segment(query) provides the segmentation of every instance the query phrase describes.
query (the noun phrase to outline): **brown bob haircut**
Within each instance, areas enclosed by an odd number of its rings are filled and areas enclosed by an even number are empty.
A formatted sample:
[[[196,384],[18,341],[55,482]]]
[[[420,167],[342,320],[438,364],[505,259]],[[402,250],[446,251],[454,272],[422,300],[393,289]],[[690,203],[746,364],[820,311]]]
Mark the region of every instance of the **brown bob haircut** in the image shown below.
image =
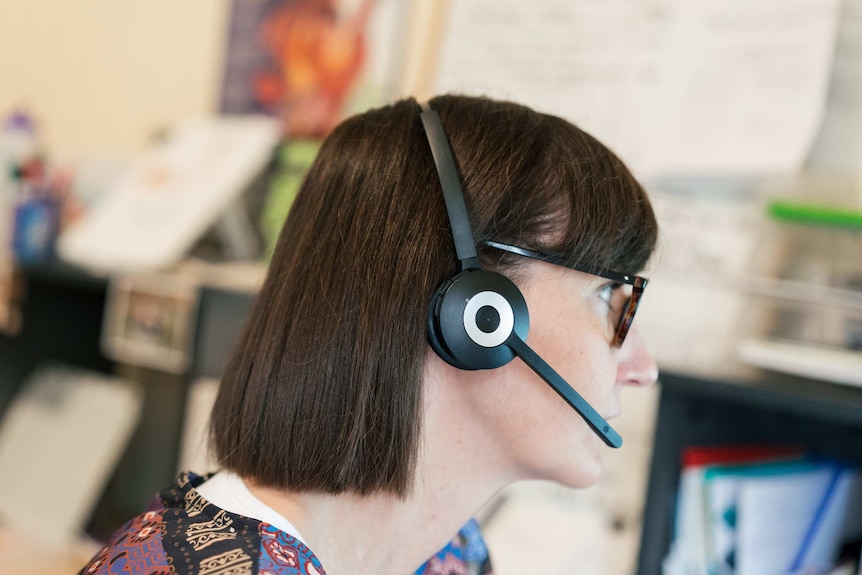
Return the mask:
[[[238,346],[226,369],[212,416],[211,431],[215,453],[223,466],[262,485],[302,491],[409,494],[412,485],[422,425],[422,377],[427,352],[426,313],[435,287],[456,271],[456,257],[440,186],[416,101],[408,99],[346,119],[327,137],[305,179],[281,233],[265,280]],[[646,193],[621,161],[599,141],[566,121],[516,104],[483,98],[449,95],[431,100],[443,123],[457,164],[479,254],[486,268],[517,272],[517,258],[482,246],[484,240],[496,240],[550,253],[563,254],[578,262],[634,273],[644,267],[656,243],[657,227]]]

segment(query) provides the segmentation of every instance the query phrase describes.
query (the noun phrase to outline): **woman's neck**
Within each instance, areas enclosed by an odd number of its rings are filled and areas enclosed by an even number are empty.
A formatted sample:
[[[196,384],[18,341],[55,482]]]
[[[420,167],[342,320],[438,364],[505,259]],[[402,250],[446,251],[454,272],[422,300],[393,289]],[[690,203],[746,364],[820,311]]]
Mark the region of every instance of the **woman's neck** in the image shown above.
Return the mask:
[[[451,540],[462,526],[499,490],[516,478],[506,476],[492,450],[488,450],[481,431],[476,429],[464,408],[445,391],[450,386],[438,380],[436,385],[426,385],[423,434],[413,489],[406,498],[380,493],[364,496],[348,493],[337,495],[285,491],[248,484],[250,490],[259,499],[284,516],[295,525],[321,562],[328,575],[400,575],[413,572]]]
[[[442,491],[435,494],[417,492],[405,499],[379,494],[368,496],[345,494],[335,496],[306,493],[289,493],[250,486],[254,495],[289,519],[299,530],[329,575],[401,575],[414,572],[423,563],[446,545],[488,497],[476,495],[470,502],[465,500],[465,490],[458,489],[457,494]]]

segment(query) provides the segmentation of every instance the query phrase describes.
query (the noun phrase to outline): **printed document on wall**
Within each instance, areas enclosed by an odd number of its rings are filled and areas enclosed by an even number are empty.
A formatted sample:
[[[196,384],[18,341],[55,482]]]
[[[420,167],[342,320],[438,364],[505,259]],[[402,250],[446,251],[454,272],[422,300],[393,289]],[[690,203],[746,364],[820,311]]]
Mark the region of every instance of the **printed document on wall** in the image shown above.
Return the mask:
[[[652,141],[642,166],[649,173],[706,171],[711,172],[775,172],[794,171],[802,166],[818,131],[823,114],[832,67],[839,8],[838,1],[784,0],[733,0],[722,2],[686,2],[678,7],[647,116],[645,136]]]
[[[570,120],[602,140],[629,163],[635,162],[642,152],[642,121],[650,94],[654,91],[663,40],[670,32],[671,16],[668,0],[544,0],[540,2],[525,2],[514,0],[460,0],[449,3],[448,21],[442,35],[435,91],[442,93],[451,91],[485,95],[512,100]]]
[[[460,0],[449,5],[448,25],[443,35],[436,80],[437,92],[455,91],[514,100],[573,121],[617,152],[641,177],[670,172],[777,172],[798,169],[803,163],[819,127],[830,77],[839,9],[839,0],[730,0],[725,2],[657,0],[546,0],[538,4],[506,0]]]

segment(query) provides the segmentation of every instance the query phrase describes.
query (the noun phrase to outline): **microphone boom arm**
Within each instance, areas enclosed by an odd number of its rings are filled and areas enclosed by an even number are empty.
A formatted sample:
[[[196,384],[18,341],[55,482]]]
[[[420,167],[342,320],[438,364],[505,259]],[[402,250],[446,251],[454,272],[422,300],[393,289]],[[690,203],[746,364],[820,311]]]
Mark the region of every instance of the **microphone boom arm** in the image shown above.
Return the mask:
[[[595,433],[610,447],[619,448],[623,442],[622,438],[598,412],[575,390],[568,383],[523,340],[516,334],[513,330],[505,344],[523,361],[558,393],[573,409],[578,412]]]

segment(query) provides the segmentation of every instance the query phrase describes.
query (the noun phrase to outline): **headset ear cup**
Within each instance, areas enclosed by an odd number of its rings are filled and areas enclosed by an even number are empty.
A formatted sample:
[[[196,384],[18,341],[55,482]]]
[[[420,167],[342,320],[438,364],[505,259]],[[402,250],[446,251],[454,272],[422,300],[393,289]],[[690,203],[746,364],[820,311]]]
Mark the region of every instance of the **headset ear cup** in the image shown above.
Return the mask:
[[[427,316],[427,337],[429,344],[439,357],[454,367],[464,370],[470,369],[455,358],[448,350],[446,346],[439,328],[439,313],[442,295],[451,284],[452,278],[442,283],[435,291],[432,297]]]
[[[429,307],[428,324],[428,339],[433,349],[446,361],[455,367],[466,370],[491,369],[504,365],[514,358],[514,353],[505,343],[512,331],[525,340],[529,327],[529,316],[526,303],[520,291],[509,279],[495,272],[480,270],[468,270],[460,273],[443,283],[436,291]],[[507,320],[499,323],[500,327],[492,333],[478,331],[476,311],[487,307],[497,308],[501,317],[509,316]],[[487,339],[494,339],[490,344]]]

